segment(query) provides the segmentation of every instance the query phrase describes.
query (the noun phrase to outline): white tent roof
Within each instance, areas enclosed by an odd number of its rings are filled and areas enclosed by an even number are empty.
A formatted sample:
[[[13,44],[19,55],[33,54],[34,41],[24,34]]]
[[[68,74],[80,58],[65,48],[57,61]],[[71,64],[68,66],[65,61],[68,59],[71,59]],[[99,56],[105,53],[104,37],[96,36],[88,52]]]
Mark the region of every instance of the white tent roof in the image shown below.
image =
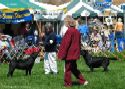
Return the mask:
[[[123,12],[123,10],[117,6],[112,4],[111,7],[111,9],[116,10],[118,12],[124,13]]]
[[[100,11],[92,8],[92,7],[81,0],[80,1],[80,2],[76,4],[74,8],[73,8],[66,13],[69,15],[71,15],[75,12],[82,7],[84,7],[90,11],[93,11],[95,13],[99,13]]]
[[[91,13],[87,10],[83,10],[85,11],[82,11],[81,16],[89,16],[90,14]]]
[[[0,9],[3,9],[8,8],[6,6],[0,3]]]
[[[41,2],[42,3],[38,2],[34,1],[36,0],[29,0],[30,2],[35,4],[38,5],[40,5],[38,6],[44,8],[45,6],[45,10],[56,10],[66,8],[67,6],[70,2],[60,5],[57,7],[57,5],[46,4]]]

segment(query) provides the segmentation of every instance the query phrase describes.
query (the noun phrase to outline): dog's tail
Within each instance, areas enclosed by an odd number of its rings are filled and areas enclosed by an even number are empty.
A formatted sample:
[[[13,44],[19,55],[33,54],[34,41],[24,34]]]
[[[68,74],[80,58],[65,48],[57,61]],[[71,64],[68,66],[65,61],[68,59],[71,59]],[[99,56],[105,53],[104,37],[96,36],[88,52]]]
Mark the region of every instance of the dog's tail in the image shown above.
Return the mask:
[[[111,58],[107,58],[110,60],[117,60],[117,58],[113,57]]]

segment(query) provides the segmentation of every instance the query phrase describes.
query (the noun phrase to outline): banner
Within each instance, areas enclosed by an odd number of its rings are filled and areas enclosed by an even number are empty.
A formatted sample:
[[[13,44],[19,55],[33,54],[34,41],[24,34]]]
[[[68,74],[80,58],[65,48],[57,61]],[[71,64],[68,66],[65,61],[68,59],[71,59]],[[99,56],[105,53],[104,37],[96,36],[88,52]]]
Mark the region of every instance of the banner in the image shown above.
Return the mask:
[[[108,2],[108,0],[107,1],[99,2],[95,2],[94,7],[94,9],[98,9],[98,10],[102,11],[111,7],[112,3],[113,2]]]
[[[115,5],[120,5],[125,3],[125,1],[123,0],[112,0],[112,3]]]
[[[43,20],[47,19],[52,20],[60,20],[63,14],[64,14],[64,10],[63,12],[64,9],[60,9],[58,10],[49,10],[51,11],[47,10],[34,10],[33,15],[34,15],[34,19],[35,21],[39,20]]]
[[[112,0],[104,0],[104,2],[112,2]]]
[[[16,24],[20,22],[30,21],[33,20],[33,17],[30,13],[29,9],[4,9],[0,10],[0,24],[10,24],[11,23]]]

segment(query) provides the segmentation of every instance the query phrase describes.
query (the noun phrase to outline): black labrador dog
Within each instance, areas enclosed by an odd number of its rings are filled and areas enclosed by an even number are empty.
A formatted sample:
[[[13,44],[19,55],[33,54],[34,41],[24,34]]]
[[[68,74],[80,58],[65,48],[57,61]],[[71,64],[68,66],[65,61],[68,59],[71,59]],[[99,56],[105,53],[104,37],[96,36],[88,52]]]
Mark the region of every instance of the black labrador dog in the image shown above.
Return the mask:
[[[108,66],[110,62],[110,60],[109,62],[110,58],[104,57],[92,57],[92,55],[87,51],[89,50],[81,50],[81,54],[83,57],[85,61],[85,62],[89,67],[92,72],[94,69],[94,68],[98,68],[102,66],[104,69],[104,71],[107,71],[108,70]]]
[[[8,77],[11,76],[12,78],[14,70],[17,69],[25,70],[26,71],[26,75],[29,75],[27,74],[31,75],[31,73],[35,60],[37,57],[39,53],[40,52],[34,52],[36,53],[32,53],[29,58],[25,59],[26,60],[21,61],[14,59],[16,60],[11,60],[9,64],[9,70],[7,75]]]

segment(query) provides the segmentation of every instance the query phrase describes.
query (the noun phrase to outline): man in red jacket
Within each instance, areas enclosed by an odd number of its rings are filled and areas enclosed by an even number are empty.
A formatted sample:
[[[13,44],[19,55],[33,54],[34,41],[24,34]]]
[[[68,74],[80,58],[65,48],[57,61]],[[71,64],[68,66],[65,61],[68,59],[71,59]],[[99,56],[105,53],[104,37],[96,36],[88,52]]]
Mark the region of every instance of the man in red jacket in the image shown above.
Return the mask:
[[[58,54],[58,58],[63,60],[64,58],[65,60],[65,71],[64,82],[64,86],[69,87],[67,86],[72,86],[71,73],[73,73],[78,80],[81,85],[87,85],[88,81],[86,81],[80,72],[77,68],[76,59],[77,61],[80,57],[80,49],[81,45],[80,47],[81,41],[81,37],[79,32],[76,28],[75,30],[75,22],[76,21],[72,20],[69,22],[69,26],[68,29],[65,34],[62,40],[59,50]]]

